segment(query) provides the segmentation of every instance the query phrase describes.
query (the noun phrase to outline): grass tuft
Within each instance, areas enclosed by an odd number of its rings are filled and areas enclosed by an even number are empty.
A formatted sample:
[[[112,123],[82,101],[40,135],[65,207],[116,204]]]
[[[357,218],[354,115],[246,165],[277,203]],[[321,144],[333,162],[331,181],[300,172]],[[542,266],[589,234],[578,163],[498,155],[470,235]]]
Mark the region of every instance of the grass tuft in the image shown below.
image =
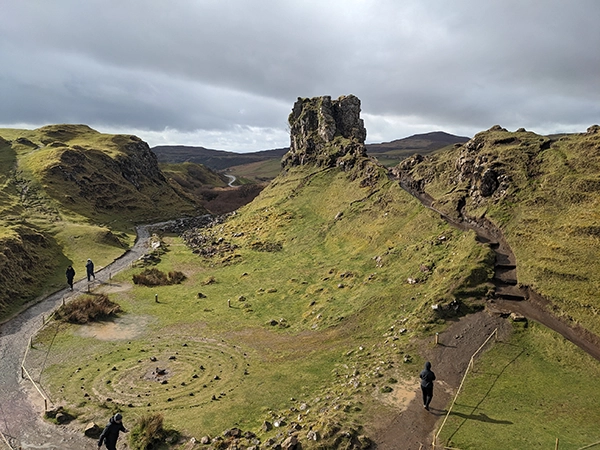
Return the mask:
[[[134,284],[146,286],[166,286],[175,284],[179,284],[185,280],[186,276],[180,271],[171,271],[167,274],[156,268],[149,268],[138,274],[134,274],[132,277]]]
[[[152,450],[160,448],[167,444],[173,444],[179,439],[179,433],[173,430],[166,430],[163,425],[163,414],[155,413],[157,414],[146,414],[141,416],[137,421],[131,431],[129,442],[131,446],[134,450]]]
[[[117,304],[111,301],[106,294],[86,294],[62,306],[56,311],[55,316],[57,319],[65,322],[77,324],[85,324],[91,322],[103,320],[114,316],[121,312],[121,307]]]

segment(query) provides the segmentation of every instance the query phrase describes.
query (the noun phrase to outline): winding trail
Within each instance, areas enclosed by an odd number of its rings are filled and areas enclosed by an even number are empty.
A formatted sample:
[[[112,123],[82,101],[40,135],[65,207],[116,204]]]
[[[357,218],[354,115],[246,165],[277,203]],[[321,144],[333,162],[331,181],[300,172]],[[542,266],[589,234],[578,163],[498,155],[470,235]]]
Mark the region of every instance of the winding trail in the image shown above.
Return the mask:
[[[235,182],[237,178],[233,175],[225,174],[225,176],[229,178],[228,186],[231,187],[233,187],[233,185]]]
[[[72,292],[67,288],[53,294],[31,306],[18,315],[0,325],[0,430],[8,440],[13,449],[43,449],[80,450],[97,448],[95,440],[85,437],[81,429],[68,426],[58,426],[45,422],[42,418],[45,403],[39,394],[31,392],[34,388],[28,379],[22,379],[20,367],[31,338],[42,326],[44,317],[48,317],[61,303],[63,299],[66,301],[86,291],[88,286],[87,279],[76,281]],[[148,249],[148,240],[151,228],[163,224],[154,224],[136,227],[137,237],[133,247],[110,264],[96,272],[96,279],[92,284],[110,284],[110,276],[129,267],[132,262],[140,258]],[[0,436],[0,449],[8,447]]]
[[[425,206],[438,214],[451,225],[459,229],[475,231],[478,241],[489,246],[495,253],[494,297],[483,311],[463,317],[438,336],[441,344],[433,347],[424,345],[420,353],[431,362],[438,376],[431,411],[427,412],[423,410],[420,393],[411,401],[406,410],[402,411],[380,430],[376,443],[376,450],[398,450],[400,441],[404,450],[421,450],[432,449],[433,434],[447,413],[446,405],[449,405],[459,386],[472,354],[496,327],[500,340],[510,335],[510,322],[501,318],[515,312],[542,324],[560,334],[600,362],[600,337],[574,323],[558,317],[551,313],[548,301],[531,289],[518,286],[515,256],[500,230],[487,220],[474,221],[462,216],[459,222],[434,207],[434,199],[416,187],[408,176],[401,174],[390,174],[391,179],[399,183],[401,187],[416,198]],[[493,421],[499,418],[483,416],[470,416],[469,420]]]
[[[446,412],[445,407],[450,401],[459,384],[472,354],[494,329],[498,328],[501,335],[509,335],[509,323],[500,317],[513,311],[541,323],[562,335],[600,361],[600,338],[586,330],[553,315],[547,307],[548,302],[534,291],[518,286],[516,276],[516,260],[501,232],[488,221],[476,222],[465,218],[461,221],[454,220],[435,208],[432,198],[414,189],[399,177],[391,177],[424,205],[437,213],[452,225],[463,230],[470,229],[475,231],[481,243],[489,245],[496,252],[495,279],[496,294],[485,311],[461,318],[440,335],[440,345],[432,347],[425,343],[421,353],[431,361],[439,379],[431,411],[424,411],[418,394],[405,410],[382,426],[375,446],[379,450],[397,450],[400,441],[404,450],[430,449],[432,433]],[[80,280],[75,285],[75,291],[61,290],[34,304],[17,316],[0,325],[0,430],[9,441],[12,448],[31,449],[91,450],[97,448],[95,440],[84,437],[80,426],[56,426],[42,420],[44,404],[29,380],[22,379],[20,367],[30,339],[42,327],[43,317],[48,317],[61,303],[87,290],[87,280]],[[137,240],[133,247],[119,258],[96,273],[96,284],[109,284],[110,275],[120,272],[147,252],[150,229],[163,223],[137,227]],[[473,420],[495,420],[487,417],[482,418],[472,417]],[[7,446],[0,437],[0,450]]]
[[[464,230],[474,230],[480,243],[489,245],[495,253],[495,273],[493,281],[495,288],[495,294],[488,308],[501,314],[518,313],[529,319],[534,320],[548,327],[579,347],[600,362],[600,337],[573,322],[554,315],[548,308],[550,304],[545,298],[530,288],[518,285],[516,259],[501,230],[486,219],[476,221],[461,215],[461,221],[457,221],[435,207],[433,198],[427,194],[415,189],[407,180],[400,177],[395,177],[401,187],[416,198],[426,207],[437,213],[451,225]]]

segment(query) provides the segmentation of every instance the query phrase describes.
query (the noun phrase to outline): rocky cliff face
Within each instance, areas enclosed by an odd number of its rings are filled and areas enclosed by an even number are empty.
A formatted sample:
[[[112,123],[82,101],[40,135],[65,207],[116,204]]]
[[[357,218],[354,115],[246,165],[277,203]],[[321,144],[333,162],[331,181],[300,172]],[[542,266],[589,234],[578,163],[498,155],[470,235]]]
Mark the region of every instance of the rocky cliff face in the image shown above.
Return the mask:
[[[205,210],[174,189],[159,169],[156,155],[151,151],[147,143],[135,136],[121,135],[104,135],[84,126],[61,125],[46,127],[36,131],[42,133],[41,142],[45,145],[36,152],[45,152],[49,155],[40,153],[39,158],[47,158],[47,162],[38,164],[43,168],[39,172],[44,185],[46,194],[61,203],[63,207],[89,217],[116,214],[134,221],[161,219],[168,216],[181,215],[194,215]]]
[[[282,166],[284,170],[294,166],[311,164],[323,167],[333,167],[340,166],[346,168],[353,167],[358,159],[366,156],[364,142],[366,138],[366,131],[363,121],[360,117],[360,100],[352,95],[342,97],[332,101],[330,96],[326,96],[311,98],[298,98],[288,119],[290,130],[290,151],[282,158]]]

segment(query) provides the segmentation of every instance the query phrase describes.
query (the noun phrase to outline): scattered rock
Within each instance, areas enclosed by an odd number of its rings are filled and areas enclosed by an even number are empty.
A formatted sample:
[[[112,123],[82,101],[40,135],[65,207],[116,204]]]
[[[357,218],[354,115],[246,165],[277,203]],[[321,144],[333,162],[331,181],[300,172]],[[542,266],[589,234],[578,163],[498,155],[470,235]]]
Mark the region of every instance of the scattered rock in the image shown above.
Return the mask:
[[[88,437],[95,439],[98,439],[103,429],[100,426],[93,422],[89,422],[86,426],[84,430],[84,434],[87,438]]]
[[[514,322],[526,322],[527,320],[528,319],[524,316],[520,314],[513,312],[510,315],[510,319]]]
[[[282,450],[295,450],[298,443],[298,440],[296,435],[292,435],[287,438],[282,442],[281,446]]]
[[[310,441],[318,441],[320,438],[318,431],[313,430],[309,430],[307,433],[306,438]]]

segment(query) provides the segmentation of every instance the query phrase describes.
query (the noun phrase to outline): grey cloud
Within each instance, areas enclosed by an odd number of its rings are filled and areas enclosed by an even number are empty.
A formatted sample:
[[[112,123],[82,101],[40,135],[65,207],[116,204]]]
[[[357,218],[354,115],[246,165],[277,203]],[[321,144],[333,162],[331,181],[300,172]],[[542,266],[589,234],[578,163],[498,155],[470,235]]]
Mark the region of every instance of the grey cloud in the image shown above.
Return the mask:
[[[285,129],[288,114],[297,96],[356,94],[362,101],[363,111],[375,120],[389,124],[380,138],[388,141],[434,126],[449,132],[485,129],[494,124],[553,132],[581,128],[599,122],[600,29],[595,22],[600,15],[600,3],[590,0],[567,2],[556,0],[521,2],[513,0],[494,1],[462,0],[378,1],[356,0],[287,2],[238,0],[197,2],[58,0],[51,2],[29,1],[5,3],[5,26],[0,29],[0,53],[4,62],[0,82],[0,123],[46,123],[73,122],[160,132],[168,129],[183,132],[230,133],[222,142],[234,143],[236,132],[246,144],[251,140],[248,129],[255,132],[259,150],[262,130]],[[278,136],[266,130],[263,135]]]

